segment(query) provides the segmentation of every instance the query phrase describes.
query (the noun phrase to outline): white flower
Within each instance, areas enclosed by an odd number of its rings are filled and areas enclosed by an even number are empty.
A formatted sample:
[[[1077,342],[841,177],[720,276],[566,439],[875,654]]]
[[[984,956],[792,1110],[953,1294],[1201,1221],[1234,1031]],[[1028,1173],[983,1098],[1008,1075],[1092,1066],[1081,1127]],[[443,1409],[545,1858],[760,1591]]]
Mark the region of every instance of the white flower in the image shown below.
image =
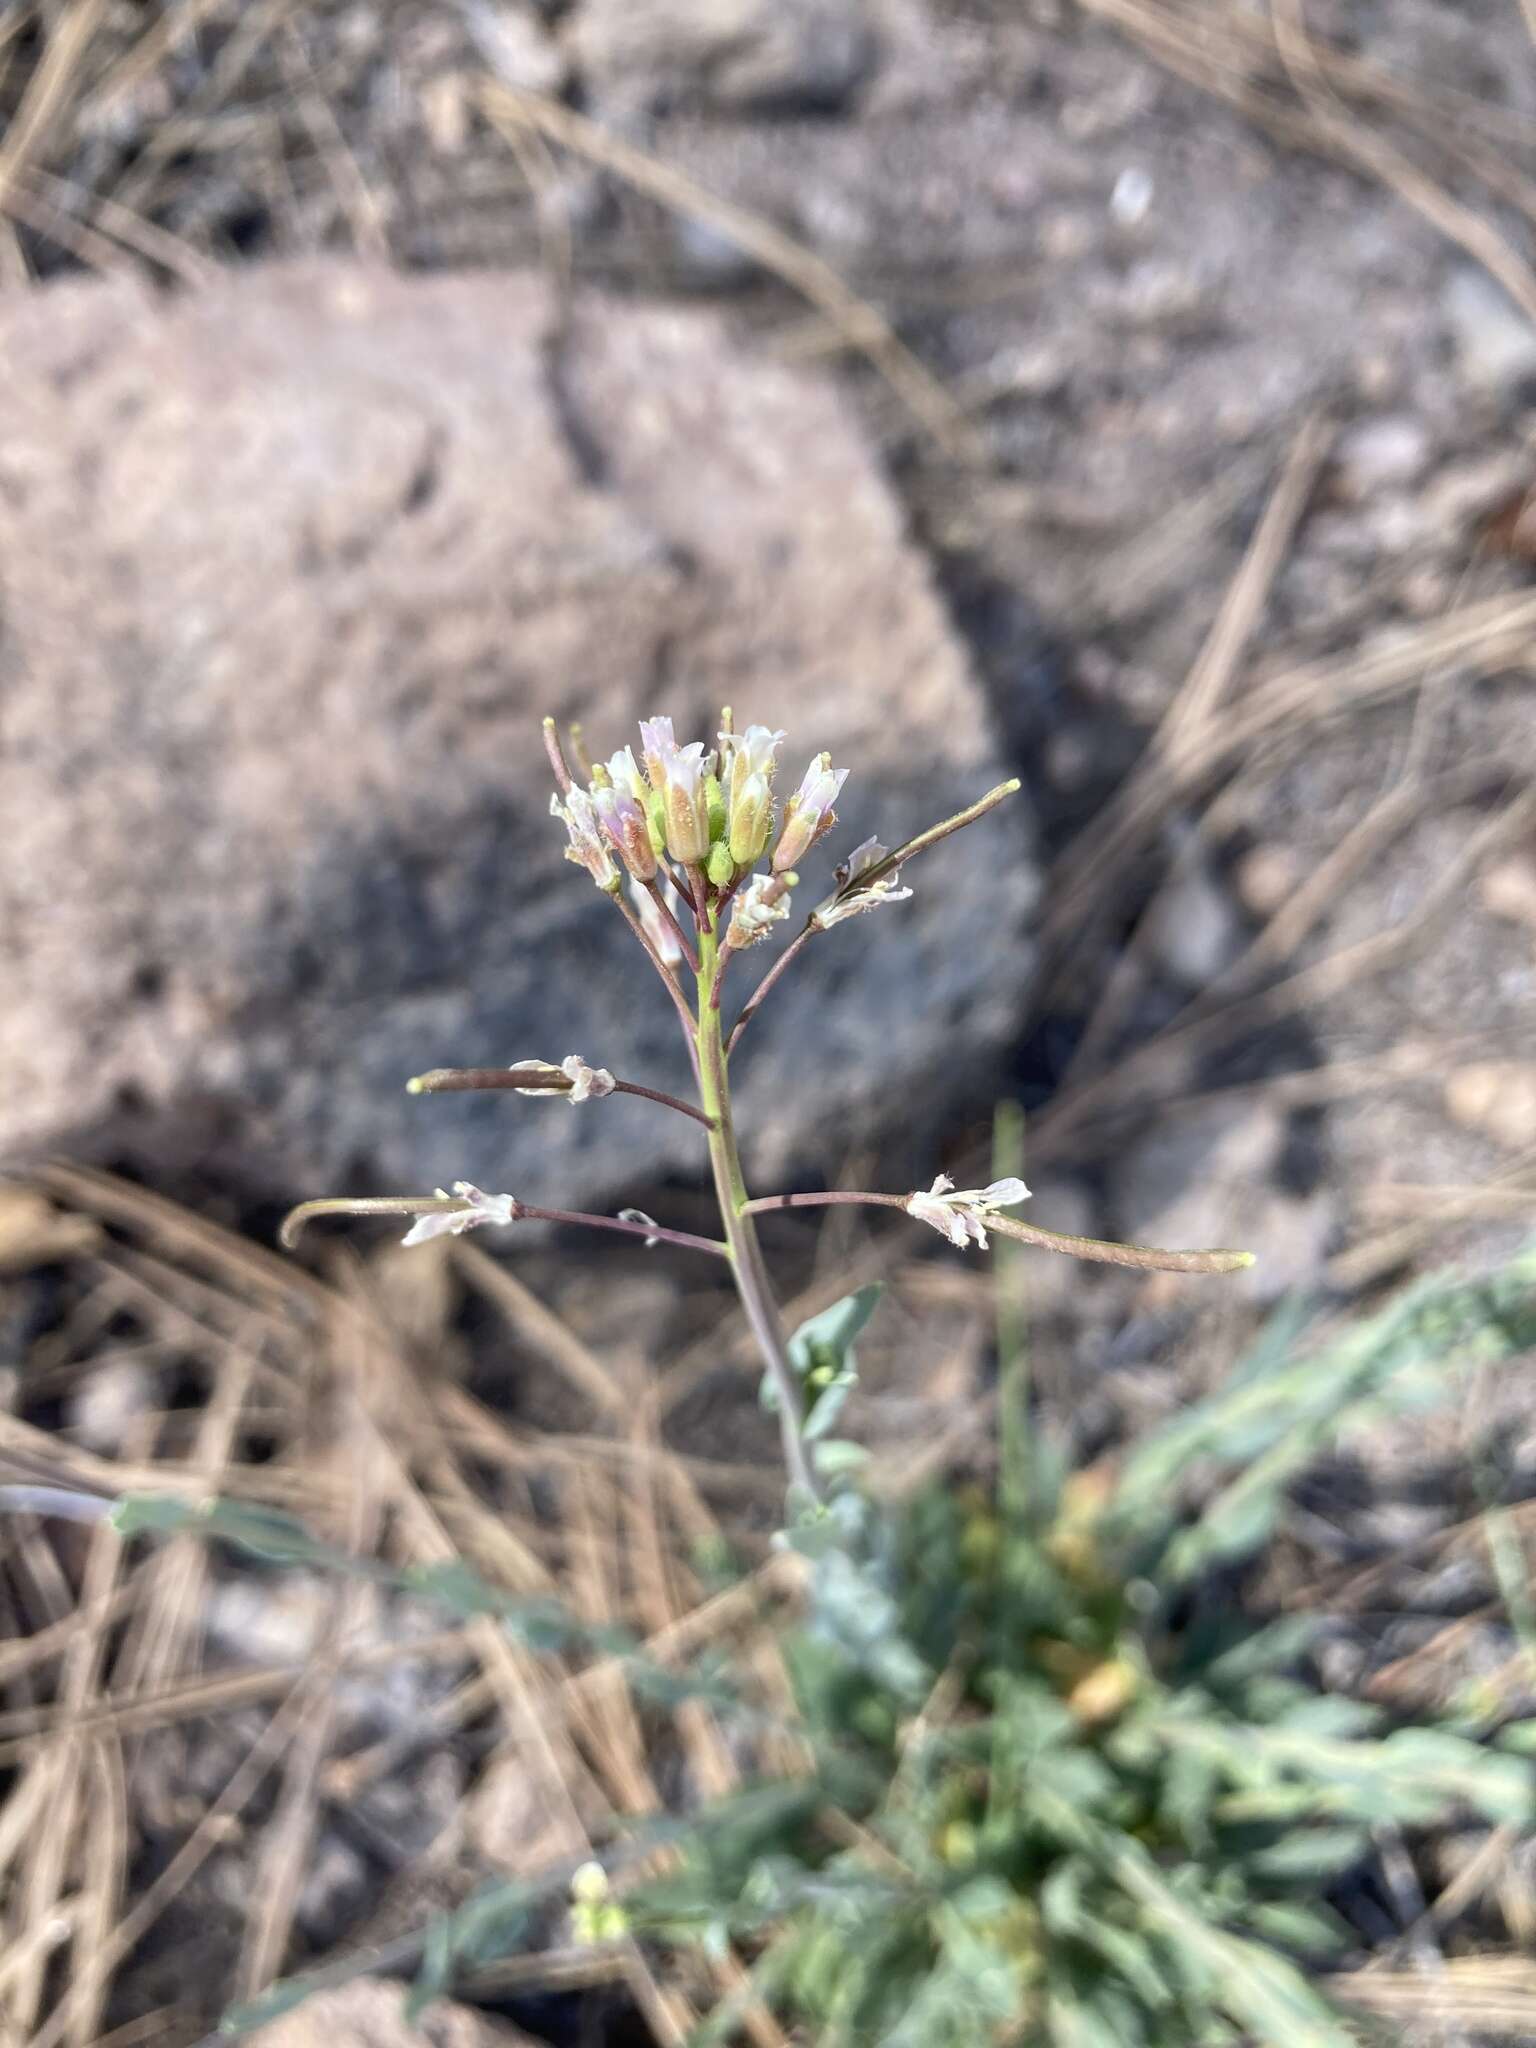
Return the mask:
[[[991,1210],[1010,1207],[1029,1198],[1029,1191],[1022,1180],[1014,1176],[996,1181],[983,1189],[955,1190],[953,1182],[942,1173],[935,1179],[929,1192],[914,1191],[905,1204],[906,1213],[940,1231],[957,1247],[964,1248],[971,1240],[984,1250],[988,1245],[984,1220]]]
[[[442,1236],[458,1236],[486,1224],[509,1225],[517,1219],[518,1204],[509,1194],[489,1195],[467,1182],[454,1182],[453,1193],[465,1206],[455,1210],[429,1213],[416,1218],[402,1241],[405,1246],[414,1246]],[[438,1199],[449,1200],[448,1193],[440,1188],[435,1191]]]
[[[812,914],[812,922],[822,929],[830,928],[838,922],[889,903],[910,900],[911,889],[898,887],[900,870],[896,868],[861,889],[860,876],[886,858],[887,850],[873,837],[861,844],[836,871],[837,887],[833,895]]]
[[[586,868],[598,887],[611,892],[619,887],[619,877],[590,796],[574,786],[567,793],[565,803],[555,794],[551,795],[550,812],[565,824],[570,842],[565,851],[565,857]]]
[[[781,873],[793,869],[815,842],[835,821],[834,805],[849,771],[832,769],[830,754],[822,753],[812,760],[799,787],[786,806],[781,836],[771,858],[774,870]]]
[[[772,785],[777,750],[786,734],[753,724],[744,734],[720,733],[720,779],[727,812],[726,837],[732,859],[736,866],[749,866],[762,856],[773,826]]]
[[[726,947],[738,950],[751,946],[767,936],[772,925],[788,917],[790,897],[781,877],[755,874],[736,896],[726,938]]]
[[[580,1055],[571,1054],[562,1061],[560,1071],[573,1083],[567,1098],[570,1103],[579,1104],[593,1098],[600,1098],[613,1093],[617,1083],[611,1072],[602,1068],[594,1069],[587,1065]]]

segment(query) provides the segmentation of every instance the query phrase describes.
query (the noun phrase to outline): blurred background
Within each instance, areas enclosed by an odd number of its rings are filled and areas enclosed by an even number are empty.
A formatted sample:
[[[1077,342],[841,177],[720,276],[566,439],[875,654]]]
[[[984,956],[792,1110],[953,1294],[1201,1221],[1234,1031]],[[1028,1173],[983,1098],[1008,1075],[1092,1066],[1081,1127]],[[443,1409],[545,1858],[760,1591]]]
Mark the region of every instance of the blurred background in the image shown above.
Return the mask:
[[[1020,1107],[1032,1219],[1054,1229],[1256,1249],[1255,1273],[1216,1288],[1035,1259],[1023,1275],[1042,1412],[1081,1444],[1112,1443],[1201,1389],[1279,1301],[1300,1293],[1340,1314],[1447,1258],[1488,1265],[1525,1240],[1536,1195],[1536,12],[1511,0],[3,0],[0,57],[0,1457],[88,1485],[214,1486],[420,1561],[452,1555],[662,1629],[697,1611],[712,1545],[759,1556],[775,1493],[772,1440],[728,1298],[679,1258],[537,1236],[401,1259],[366,1228],[299,1267],[272,1252],[275,1219],[305,1195],[476,1182],[555,1206],[635,1204],[684,1228],[708,1227],[698,1148],[649,1105],[407,1099],[421,1068],[581,1055],[662,1088],[687,1078],[667,1006],[550,821],[539,718],[577,719],[603,755],[656,712],[703,736],[720,706],[787,731],[790,773],[825,746],[851,772],[832,858],[872,832],[894,844],[1011,774],[1023,796],[912,872],[913,902],[825,937],[755,1025],[740,1085],[757,1187],[973,1185],[992,1176],[997,1104]],[[581,1834],[594,1744],[629,1758],[602,1796],[643,1801],[627,1732],[594,1708],[533,1764],[507,1733],[547,1684],[480,1636],[299,1573],[267,1580],[173,1545],[146,1559],[4,1533],[0,1857],[8,2042],[191,2041],[236,1996]],[[979,1265],[841,1215],[823,1228],[775,1222],[770,1250],[799,1315],[873,1276],[893,1284],[863,1357],[857,1431],[912,1473],[966,1460],[987,1432],[995,1293]],[[1520,1502],[1536,1478],[1536,1410],[1519,1375],[1405,1443],[1387,1430],[1308,1526],[1330,1570],[1454,1526],[1476,1481]],[[1354,1675],[1506,1666],[1510,1628],[1463,1566],[1354,1645]],[[112,1818],[89,1870],[39,1844],[42,1814]],[[549,1991],[496,2009],[559,2040],[570,2013]],[[1529,1939],[1536,1897],[1521,1881],[1502,1931]]]

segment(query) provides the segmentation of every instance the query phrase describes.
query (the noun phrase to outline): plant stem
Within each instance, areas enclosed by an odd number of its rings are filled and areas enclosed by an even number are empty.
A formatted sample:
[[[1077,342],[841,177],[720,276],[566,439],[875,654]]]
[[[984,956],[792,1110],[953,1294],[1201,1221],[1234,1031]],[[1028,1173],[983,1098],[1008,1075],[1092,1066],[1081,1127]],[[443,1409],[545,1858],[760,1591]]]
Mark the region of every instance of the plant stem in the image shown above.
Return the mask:
[[[1191,1250],[1165,1249],[1055,1232],[989,1210],[986,1217],[986,1230],[1078,1259],[1139,1270],[1223,1275],[1244,1270],[1256,1263],[1252,1252],[1222,1248]],[[909,1196],[872,1192],[832,1191],[820,1193],[786,1194],[758,1198],[745,1204],[747,1213],[852,1204],[907,1210]]]
[[[821,1495],[802,1440],[803,1408],[799,1383],[788,1356],[785,1340],[749,1207],[732,1121],[727,1059],[718,1007],[711,1004],[720,945],[715,930],[700,926],[697,1047],[702,1106],[712,1124],[709,1136],[710,1156],[731,1265],[738,1293],[777,1397],[783,1453],[791,1482],[817,1501]]]
[[[1020,1253],[1005,1235],[996,1245],[993,1268],[998,1385],[999,1443],[999,1503],[1005,1523],[1018,1531],[1031,1507],[1031,1364],[1030,1329]],[[994,1178],[1022,1177],[1024,1161],[1024,1116],[1016,1101],[999,1102],[994,1115],[992,1171]]]
[[[412,1078],[407,1084],[408,1092],[418,1094],[464,1092],[511,1091],[527,1094],[547,1093],[553,1096],[569,1095],[572,1083],[556,1070],[553,1075],[533,1062],[526,1067],[434,1069]],[[622,1080],[615,1080],[613,1092],[647,1099],[708,1125],[709,1120],[699,1108],[666,1092]]]

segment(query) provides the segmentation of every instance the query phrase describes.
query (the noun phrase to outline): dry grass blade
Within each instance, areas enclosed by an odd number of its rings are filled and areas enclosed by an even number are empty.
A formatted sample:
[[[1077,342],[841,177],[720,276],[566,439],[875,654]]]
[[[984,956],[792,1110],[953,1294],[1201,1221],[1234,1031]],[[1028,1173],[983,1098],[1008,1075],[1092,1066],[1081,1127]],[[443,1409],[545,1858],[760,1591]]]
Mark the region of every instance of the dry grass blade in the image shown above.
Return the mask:
[[[1526,2038],[1536,2026],[1536,1964],[1524,1957],[1474,1956],[1449,1958],[1434,1978],[1415,1971],[1367,1970],[1329,1977],[1328,1988],[1337,1999],[1405,2025],[1424,2020],[1507,2032]]]
[[[118,101],[154,75],[161,63],[186,38],[191,36],[202,20],[225,4],[225,0],[183,0],[179,6],[169,6],[150,22],[139,38],[99,84],[95,85],[84,97],[80,110],[82,120],[99,119],[112,110]]]
[[[107,12],[107,0],[76,0],[55,19],[42,55],[21,102],[0,143],[0,214],[9,209],[16,179],[47,142],[54,125],[77,91],[79,76],[87,60],[92,39]]]
[[[984,443],[951,395],[899,338],[885,318],[850,289],[831,265],[751,211],[711,194],[691,178],[556,101],[488,78],[481,82],[478,98],[488,120],[506,136],[516,129],[533,130],[616,175],[665,206],[706,224],[818,307],[877,368],[919,424],[951,459],[979,466],[987,460]]]
[[[1491,275],[1536,325],[1536,275],[1493,224],[1451,196],[1374,127],[1355,119],[1333,95],[1305,25],[1304,0],[1271,0],[1271,17],[1276,47],[1296,88],[1337,153],[1380,179]]]
[[[1205,643],[1183,687],[1170,706],[1153,741],[1160,752],[1177,754],[1192,736],[1203,731],[1231,688],[1239,663],[1262,618],[1275,582],[1332,442],[1332,428],[1316,416],[1303,423],[1292,444],[1268,502]]]
[[[320,88],[299,31],[291,20],[284,22],[276,42],[281,65],[292,86],[294,100],[335,193],[339,209],[348,224],[356,249],[375,262],[387,263],[390,257],[385,206],[369,184],[345,137],[334,110]]]
[[[184,241],[109,194],[92,194],[87,201],[93,218],[90,225],[77,219],[81,192],[68,181],[35,166],[14,177],[8,205],[33,230],[67,246],[72,236],[79,259],[105,269],[138,275],[118,250],[126,251],[191,287],[206,286],[217,274],[216,267]]]
[[[626,1398],[609,1370],[584,1343],[509,1270],[475,1246],[458,1239],[450,1248],[454,1267],[502,1313],[516,1338],[562,1373],[572,1386],[604,1417],[615,1418],[626,1412]]]
[[[1207,730],[1217,709],[1230,691],[1238,664],[1263,616],[1271,592],[1330,445],[1331,432],[1320,418],[1307,421],[1296,437],[1240,567],[1231,582],[1210,633],[1182,688],[1169,707],[1152,741],[1152,754],[1177,755]],[[1167,890],[1175,886],[1184,868],[1179,863],[1152,900],[1118,959],[1063,1080],[1066,1088],[1098,1063],[1098,1056],[1116,1032],[1134,997],[1154,927],[1153,912]],[[1185,859],[1193,860],[1198,843],[1191,840]]]
[[[282,1790],[256,1869],[255,1910],[248,1924],[240,1969],[240,1996],[251,1999],[281,1973],[293,1928],[298,1899],[318,1825],[321,1773],[335,1731],[342,1641],[374,1615],[377,1601],[373,1587],[359,1579],[343,1579],[330,1592],[330,1624],[321,1640],[308,1680],[308,1701],[284,1760]],[[376,1552],[381,1526],[377,1463],[354,1387],[346,1403],[351,1427],[329,1453],[348,1475],[345,1545],[350,1555],[369,1558]]]
[[[1327,955],[1256,994],[1216,1006],[1182,1022],[1119,1061],[1111,1072],[1094,1077],[1070,1094],[1057,1097],[1032,1127],[1031,1156],[1043,1161],[1061,1157],[1082,1124],[1119,1102],[1150,1096],[1156,1076],[1174,1053],[1204,1052],[1235,1037],[1344,994],[1366,976],[1379,973],[1410,956],[1434,926],[1459,906],[1472,877],[1495,849],[1525,833],[1536,819],[1536,789],[1528,789],[1469,836],[1455,858],[1443,869],[1418,905],[1386,930]],[[1357,1255],[1344,1253],[1329,1271],[1336,1285],[1360,1284],[1365,1268],[1363,1247],[1358,1270],[1348,1263]],[[1388,1270],[1398,1259],[1390,1255],[1371,1272]],[[1410,1243],[1409,1233],[1424,1226],[1405,1226],[1399,1244]]]
[[[1397,630],[1379,635],[1359,652],[1286,668],[1249,690],[1232,714],[1195,734],[1175,752],[1149,754],[1085,833],[1060,857],[1047,897],[1046,935],[1057,939],[1082,927],[1128,862],[1153,838],[1169,813],[1269,740],[1296,737],[1315,724],[1415,687],[1432,667],[1456,662],[1486,668],[1525,661],[1536,622],[1536,595],[1518,591],[1459,608],[1408,633]]]

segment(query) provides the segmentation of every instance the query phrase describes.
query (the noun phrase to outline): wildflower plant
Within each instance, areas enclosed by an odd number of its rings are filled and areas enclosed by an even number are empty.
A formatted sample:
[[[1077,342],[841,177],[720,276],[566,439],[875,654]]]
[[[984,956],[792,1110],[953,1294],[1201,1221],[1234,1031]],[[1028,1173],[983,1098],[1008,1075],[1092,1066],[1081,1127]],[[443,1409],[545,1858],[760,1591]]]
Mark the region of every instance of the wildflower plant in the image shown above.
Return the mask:
[[[753,724],[738,732],[727,708],[714,743],[678,741],[670,717],[642,721],[638,741],[593,764],[575,732],[567,743],[547,718],[543,733],[555,784],[549,808],[566,835],[565,854],[616,907],[659,976],[684,1034],[699,1096],[695,1103],[625,1080],[573,1053],[558,1063],[528,1059],[504,1068],[437,1069],[407,1083],[414,1094],[486,1089],[561,1096],[576,1106],[623,1094],[642,1096],[701,1125],[706,1137],[724,1235],[719,1240],[669,1228],[633,1211],[610,1217],[544,1207],[460,1181],[431,1195],[316,1199],[295,1208],[283,1227],[287,1243],[315,1216],[393,1214],[411,1217],[406,1244],[534,1219],[580,1224],[695,1250],[727,1261],[766,1371],[767,1399],[778,1414],[795,1515],[824,1505],[822,1477],[807,1447],[827,1426],[826,1394],[840,1367],[819,1382],[781,1326],[754,1218],[762,1212],[848,1202],[895,1209],[936,1229],[958,1247],[988,1248],[988,1230],[1058,1252],[1137,1267],[1215,1273],[1246,1267],[1251,1255],[1231,1250],[1163,1251],[1055,1233],[1007,1214],[1029,1197],[1023,1179],[1009,1175],[981,1189],[957,1190],[945,1175],[909,1193],[748,1193],[740,1156],[730,1086],[731,1061],[756,1012],[809,943],[847,921],[911,899],[903,874],[922,853],[985,815],[1020,788],[1011,780],[893,850],[867,838],[834,867],[830,887],[727,1026],[725,1002],[734,965],[790,919],[802,868],[833,831],[847,771],[819,752],[782,804],[776,788],[784,732]]]
[[[1114,1459],[1078,1466],[1031,1427],[1025,1343],[999,1301],[997,1474],[890,1500],[858,1482],[860,1450],[830,1436],[857,1378],[856,1346],[880,1293],[864,1287],[785,1334],[754,1223],[764,1212],[850,1201],[896,1210],[967,1253],[1024,1244],[1134,1267],[1219,1274],[1250,1263],[1240,1251],[1169,1252],[1056,1234],[1012,1214],[1028,1195],[1010,1142],[986,1186],[751,1196],[744,1181],[733,1118],[729,1064],[750,1021],[804,947],[845,921],[908,900],[910,863],[1014,792],[1010,782],[891,852],[868,839],[834,868],[830,887],[727,1026],[723,1002],[736,961],[787,922],[803,866],[834,827],[844,773],[819,754],[782,806],[774,792],[782,734],[757,725],[738,735],[727,712],[715,746],[679,745],[667,718],[642,723],[639,742],[595,766],[545,724],[567,852],[629,924],[679,1015],[698,1088],[694,1102],[621,1078],[581,1056],[422,1073],[407,1085],[419,1095],[482,1089],[561,1098],[587,1115],[625,1093],[695,1121],[708,1141],[723,1235],[684,1233],[633,1210],[611,1217],[549,1208],[459,1182],[432,1195],[309,1201],[283,1227],[288,1243],[317,1214],[406,1216],[407,1243],[548,1219],[675,1245],[727,1261],[764,1362],[763,1402],[778,1415],[790,1485],[781,1545],[802,1560],[798,1611],[775,1631],[793,1702],[766,1710],[752,1676],[708,1661],[662,1666],[625,1632],[498,1589],[462,1560],[403,1571],[320,1544],[287,1516],[243,1502],[89,1496],[57,1487],[0,1488],[0,1509],[109,1521],[126,1537],[198,1529],[255,1557],[352,1574],[496,1623],[532,1652],[616,1658],[635,1697],[663,1709],[689,1701],[730,1722],[758,1774],[737,1794],[690,1811],[629,1818],[586,1855],[487,1888],[400,1943],[273,1986],[223,2021],[223,2036],[257,2030],[321,1986],[380,1967],[416,1972],[407,2019],[477,1968],[537,1941],[555,1913],[575,1949],[651,1948],[687,1975],[692,1957],[712,1957],[733,1987],[689,2045],[785,2036],[823,2048],[1240,2048],[1349,2048],[1361,2038],[1316,1978],[1360,1946],[1339,1906],[1387,1834],[1471,1815],[1515,1831],[1536,1823],[1529,1733],[1467,1697],[1444,1723],[1410,1727],[1321,1687],[1307,1660],[1321,1617],[1265,1611],[1251,1581],[1296,1476],[1350,1424],[1437,1394],[1451,1368],[1483,1370],[1536,1350],[1536,1254],[1484,1279],[1440,1279],[1316,1343],[1284,1312],[1222,1387]]]

